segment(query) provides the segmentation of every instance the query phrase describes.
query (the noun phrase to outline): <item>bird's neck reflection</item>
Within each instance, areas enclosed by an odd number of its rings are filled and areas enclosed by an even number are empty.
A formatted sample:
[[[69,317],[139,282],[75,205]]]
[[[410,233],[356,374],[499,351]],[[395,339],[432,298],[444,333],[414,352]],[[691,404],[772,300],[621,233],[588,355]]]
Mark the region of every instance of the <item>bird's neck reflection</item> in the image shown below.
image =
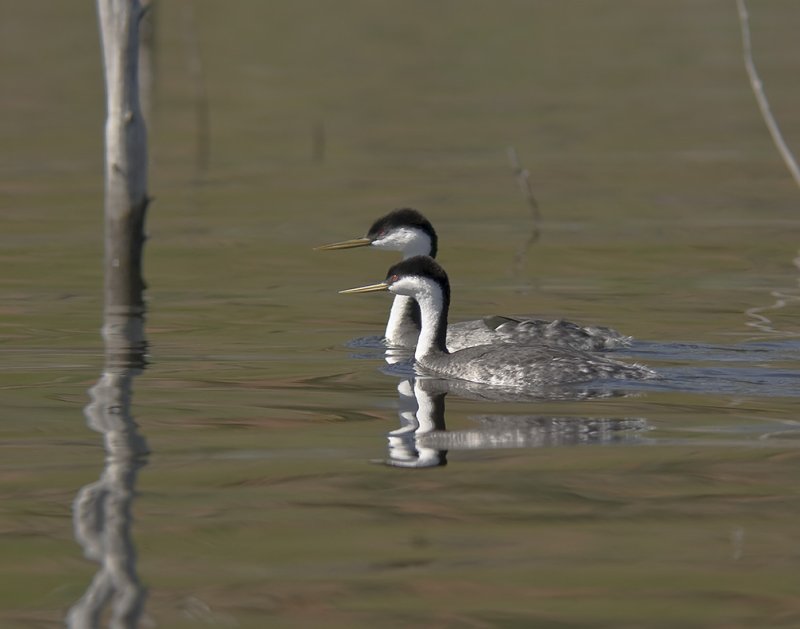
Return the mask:
[[[435,431],[445,431],[444,411],[445,407],[444,400],[446,393],[429,394],[420,384],[419,379],[405,379],[398,384],[399,403],[398,414],[401,426],[387,434],[389,458],[383,462],[393,467],[416,468],[427,468],[447,465],[447,450],[428,447],[420,442],[420,438]]]

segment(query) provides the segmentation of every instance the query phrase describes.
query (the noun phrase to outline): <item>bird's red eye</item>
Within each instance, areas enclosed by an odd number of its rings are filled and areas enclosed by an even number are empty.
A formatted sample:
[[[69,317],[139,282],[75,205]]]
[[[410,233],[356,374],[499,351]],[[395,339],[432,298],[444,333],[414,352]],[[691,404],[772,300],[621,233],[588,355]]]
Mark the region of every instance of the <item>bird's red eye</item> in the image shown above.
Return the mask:
[[[395,274],[390,277],[390,283],[394,283],[394,282],[398,281],[399,277],[397,274]]]

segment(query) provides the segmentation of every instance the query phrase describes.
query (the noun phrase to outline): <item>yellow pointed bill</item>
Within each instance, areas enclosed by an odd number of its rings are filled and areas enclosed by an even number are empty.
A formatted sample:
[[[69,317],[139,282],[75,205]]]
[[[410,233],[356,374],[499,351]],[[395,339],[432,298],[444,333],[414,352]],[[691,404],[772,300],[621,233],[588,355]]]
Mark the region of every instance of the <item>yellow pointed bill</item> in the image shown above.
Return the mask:
[[[389,285],[385,282],[381,282],[381,283],[363,286],[339,291],[340,294],[347,294],[364,293],[371,292],[384,291],[388,290]]]
[[[315,247],[315,250],[333,250],[353,248],[367,246],[371,244],[373,240],[363,237],[324,245]]]

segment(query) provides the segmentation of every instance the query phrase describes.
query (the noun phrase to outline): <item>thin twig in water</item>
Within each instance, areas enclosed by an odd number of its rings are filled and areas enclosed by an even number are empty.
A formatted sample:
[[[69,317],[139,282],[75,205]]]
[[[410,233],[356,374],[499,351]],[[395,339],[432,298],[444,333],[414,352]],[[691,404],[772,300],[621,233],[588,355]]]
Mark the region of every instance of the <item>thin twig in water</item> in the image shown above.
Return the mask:
[[[790,304],[797,304],[800,300],[800,295],[797,291],[791,292],[774,290],[769,294],[776,299],[774,303],[768,306],[760,307],[752,307],[745,310],[745,315],[751,319],[751,321],[746,321],[746,325],[765,333],[789,337],[797,337],[799,333],[792,331],[784,331],[776,329],[773,322],[769,317],[762,313],[773,310],[778,310],[784,308]],[[792,261],[799,271],[800,269],[800,251],[797,257]],[[798,279],[798,287],[800,287],[800,279]]]
[[[144,118],[147,131],[152,133],[154,93],[156,66],[156,0],[142,0],[141,4],[142,8],[139,24],[140,43],[139,50],[138,67],[140,106]]]
[[[745,66],[758,106],[774,142],[796,184],[800,187],[800,169],[791,151],[786,144],[776,121],[771,112],[770,106],[763,89],[762,82],[756,70],[752,55],[748,12],[744,0],[737,0],[738,12],[741,29],[744,60]]]
[[[538,203],[533,193],[529,171],[521,166],[515,147],[509,146],[507,150],[508,157],[524,199],[530,209],[532,222],[532,227],[527,239],[520,247],[516,253],[514,259],[514,265],[515,275],[520,276],[524,267],[525,257],[529,248],[538,241],[540,234],[540,212]]]
[[[183,7],[184,40],[189,74],[192,79],[194,90],[196,144],[195,167],[195,175],[198,181],[202,180],[207,170],[210,156],[209,109],[204,69],[200,52],[194,10],[193,0],[186,0]]]

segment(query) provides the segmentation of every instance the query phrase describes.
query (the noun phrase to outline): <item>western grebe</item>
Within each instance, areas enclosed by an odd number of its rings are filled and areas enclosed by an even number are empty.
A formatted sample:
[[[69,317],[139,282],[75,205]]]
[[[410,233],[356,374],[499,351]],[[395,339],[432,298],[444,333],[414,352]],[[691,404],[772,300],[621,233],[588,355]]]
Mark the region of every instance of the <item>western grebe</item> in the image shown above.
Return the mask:
[[[385,282],[346,290],[340,293],[358,293],[378,291],[387,291],[414,299],[419,306],[421,317],[421,329],[414,356],[416,363],[424,373],[494,386],[505,387],[540,388],[601,380],[643,379],[656,377],[655,372],[641,365],[630,365],[572,348],[542,344],[525,346],[503,343],[470,347],[450,353],[446,345],[447,320],[450,301],[450,287],[446,272],[429,256],[415,256],[390,267]]]
[[[499,316],[491,316],[486,318],[449,324],[447,331],[447,347],[452,351],[474,346],[497,343],[534,344],[541,342],[591,351],[601,351],[629,345],[631,339],[609,328],[597,326],[582,326],[565,320],[548,320]],[[435,258],[438,250],[438,237],[431,223],[419,212],[409,207],[393,211],[376,221],[370,228],[366,236],[317,247],[318,250],[335,250],[366,246],[387,250],[401,251],[405,260],[422,254]],[[419,311],[413,299],[403,295],[395,295],[385,332],[386,341],[390,346],[414,348],[420,331]]]

